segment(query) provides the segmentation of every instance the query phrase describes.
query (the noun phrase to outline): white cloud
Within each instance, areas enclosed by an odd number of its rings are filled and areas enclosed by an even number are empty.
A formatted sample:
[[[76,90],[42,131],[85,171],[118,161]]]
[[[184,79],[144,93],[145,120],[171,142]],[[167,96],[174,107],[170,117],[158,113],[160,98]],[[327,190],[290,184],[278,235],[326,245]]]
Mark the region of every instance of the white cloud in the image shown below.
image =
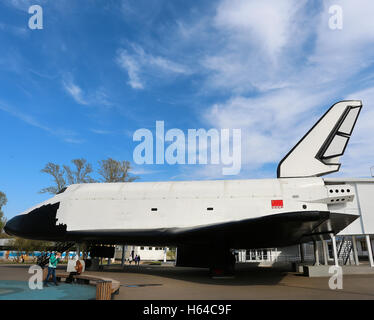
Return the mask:
[[[142,47],[136,45],[132,45],[132,55],[127,50],[123,49],[118,50],[118,52],[116,60],[119,66],[127,72],[129,79],[128,84],[134,89],[144,89],[146,75],[156,78],[159,77],[163,78],[176,75],[186,75],[191,74],[191,70],[185,66],[163,57],[146,53]]]
[[[255,44],[258,43],[261,54],[266,54],[273,59],[277,57],[290,40],[290,36],[294,27],[294,19],[296,14],[301,6],[305,5],[305,1],[283,0],[284,1],[272,0],[261,1],[245,0],[225,0],[220,2],[215,19],[215,23],[218,28],[229,31],[229,36],[240,42]]]
[[[374,87],[374,78],[370,69],[374,62],[374,20],[372,16],[374,5],[373,0],[363,0],[359,3],[348,0],[336,0],[311,3],[305,0],[265,0],[261,1],[247,0],[220,0],[213,17],[190,15],[185,19],[177,19],[176,24],[176,34],[167,36],[173,41],[173,46],[186,52],[183,65],[172,65],[174,60],[182,61],[180,55],[171,50],[161,57],[146,53],[141,47],[133,46],[132,53],[124,51],[133,68],[124,68],[135,83],[145,87],[145,80],[152,68],[160,73],[171,72],[185,74],[200,73],[205,79],[200,91],[210,96],[217,92],[232,97],[219,100],[200,112],[206,128],[242,128],[243,171],[248,175],[259,177],[264,164],[276,164],[294,145],[332,104],[352,94],[352,99],[364,99],[364,107],[346,154],[343,158],[342,173],[356,173],[362,175],[373,161],[373,154],[369,151],[374,142],[374,135],[370,135],[371,123],[374,116],[371,112],[370,102],[374,99],[371,89],[359,90],[364,87]],[[338,4],[343,8],[343,30],[329,30],[329,6]],[[207,166],[192,169],[201,177],[220,176],[221,168]]]
[[[144,85],[140,79],[139,72],[140,74],[140,67],[139,63],[135,58],[128,54],[129,53],[125,50],[120,50],[117,58],[117,62],[120,66],[123,69],[127,71],[129,78],[129,80],[128,84],[134,89],[143,89]]]
[[[147,175],[159,173],[162,171],[158,170],[152,170],[139,167],[133,167],[130,173],[133,175],[137,175],[139,176],[143,175]]]
[[[112,131],[97,129],[91,129],[92,132],[100,135],[105,135],[112,134]]]
[[[217,8],[215,17],[205,27],[211,31],[212,43],[199,63],[208,71],[206,86],[210,89],[224,89],[238,93],[243,93],[257,91],[266,91],[286,87],[290,84],[292,74],[300,70],[294,66],[295,61],[303,59],[305,43],[313,30],[310,26],[316,18],[314,13],[308,11],[305,5],[306,1],[287,0],[283,1],[269,0],[264,1],[242,0],[222,0]],[[199,37],[201,26],[195,36]]]
[[[346,154],[343,158],[342,173],[363,175],[369,172],[370,164],[374,165],[374,148],[373,124],[374,115],[372,105],[374,97],[374,88],[361,91],[356,87],[372,85],[372,77],[361,78],[360,74],[373,64],[374,48],[374,19],[370,16],[374,9],[374,3],[366,0],[359,4],[348,1],[336,1],[343,7],[344,19],[343,30],[330,30],[328,26],[329,15],[328,10],[330,5],[336,2],[325,2],[320,9],[308,15],[306,3],[298,1],[266,1],[260,2],[235,0],[231,1],[223,0],[218,7],[216,16],[213,24],[221,38],[220,46],[216,51],[209,49],[200,63],[209,71],[207,78],[207,88],[211,90],[218,89],[225,89],[234,93],[231,98],[213,105],[202,113],[207,125],[222,128],[242,128],[242,163],[246,174],[257,176],[258,171],[265,163],[277,164],[284,156],[318,119],[331,104],[345,98],[362,99],[366,102]],[[219,170],[206,167],[208,176]],[[204,174],[199,168],[199,174]]]
[[[222,128],[238,128],[242,129],[242,163],[249,169],[256,169],[267,163],[273,163],[279,161],[307,131],[322,114],[316,113],[313,109],[314,106],[323,106],[327,109],[326,101],[328,96],[328,92],[320,92],[314,95],[309,91],[305,91],[293,89],[283,89],[256,97],[248,98],[237,96],[223,103],[213,105],[204,115],[206,122],[211,126]]]
[[[339,1],[325,1],[316,24],[316,37],[314,53],[308,57],[309,68],[307,73],[312,73],[313,79],[316,83],[323,83],[328,84],[333,82],[335,86],[350,83],[354,83],[353,77],[366,68],[373,64],[374,48],[373,44],[374,36],[374,19],[371,18],[374,11],[374,2],[370,0],[363,0],[357,3],[347,0],[341,0]],[[343,12],[343,30],[331,30],[328,25],[328,21],[331,16],[329,13],[329,7],[334,4],[341,5]]]
[[[106,91],[103,87],[86,92],[79,86],[75,82],[72,75],[69,73],[65,75],[63,81],[62,79],[62,84],[64,89],[78,104],[85,105],[89,105],[109,107],[114,106],[110,99]]]
[[[324,1],[320,6],[311,4],[306,1],[290,0],[281,1],[271,0],[262,1],[244,0],[221,0],[217,8],[215,18],[205,21],[205,26],[201,27],[201,21],[196,22],[197,27],[187,26],[181,22],[178,23],[181,40],[185,38],[185,30],[190,30],[189,38],[207,40],[205,33],[210,32],[211,42],[206,45],[203,56],[199,59],[201,66],[207,70],[206,86],[208,90],[220,90],[225,89],[236,94],[258,93],[295,86],[311,87],[317,85],[340,87],[347,84],[355,74],[373,64],[374,48],[373,44],[374,34],[374,19],[370,16],[374,10],[374,3],[369,0],[360,1],[360,5],[348,0],[338,1]],[[328,23],[330,18],[329,7],[334,3],[342,6],[344,19],[343,30],[330,30]]]
[[[64,138],[64,141],[72,144],[80,144],[84,143],[85,140],[81,139],[71,138]]]
[[[78,103],[83,105],[87,105],[88,103],[84,97],[84,94],[82,90],[79,86],[74,83],[72,79],[66,79],[62,81],[63,85],[63,86],[67,93]]]
[[[89,98],[89,103],[107,107],[110,107],[114,105],[110,99],[109,95],[103,87],[101,87],[94,92],[93,96]]]

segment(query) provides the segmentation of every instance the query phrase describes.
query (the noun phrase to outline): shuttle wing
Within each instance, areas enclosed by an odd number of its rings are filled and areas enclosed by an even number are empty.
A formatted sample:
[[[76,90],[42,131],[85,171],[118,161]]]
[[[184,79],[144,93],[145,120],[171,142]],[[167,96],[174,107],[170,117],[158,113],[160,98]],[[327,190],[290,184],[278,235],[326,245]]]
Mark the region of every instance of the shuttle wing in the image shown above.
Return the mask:
[[[91,243],[122,244],[153,245],[184,245],[197,246],[201,245],[218,246],[223,241],[232,248],[264,248],[293,245],[322,238],[329,239],[331,233],[336,234],[359,217],[354,215],[335,213],[327,211],[303,211],[301,212],[293,212],[270,215],[261,217],[223,223],[185,228],[168,228],[125,230],[85,230],[68,232],[65,241],[77,239]]]
[[[351,135],[362,106],[362,102],[357,100],[352,100],[348,101],[341,101],[332,106],[312,128],[280,162],[278,166],[277,174],[278,178],[309,177],[315,177],[338,171],[341,165],[338,160],[343,155]]]

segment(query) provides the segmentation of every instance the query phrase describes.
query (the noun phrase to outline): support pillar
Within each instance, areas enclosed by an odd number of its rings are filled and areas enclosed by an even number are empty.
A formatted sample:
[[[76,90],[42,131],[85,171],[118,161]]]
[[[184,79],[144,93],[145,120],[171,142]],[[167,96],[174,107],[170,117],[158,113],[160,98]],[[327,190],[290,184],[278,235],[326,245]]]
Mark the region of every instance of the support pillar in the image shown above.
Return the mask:
[[[76,247],[76,257],[78,261],[80,258],[80,246],[77,242]]]
[[[90,268],[90,270],[95,271],[99,271],[100,267],[99,269],[100,263],[100,259],[98,258],[92,258],[92,264]]]
[[[336,243],[336,237],[332,234],[330,235],[332,240],[333,250],[334,262],[335,266],[338,266],[339,265],[338,262],[337,248]]]
[[[302,243],[300,244],[299,245],[300,255],[301,259],[301,263],[304,263],[305,261],[304,249],[304,245]]]
[[[122,248],[122,253],[121,266],[124,267],[125,263],[125,245],[123,245]]]
[[[371,267],[374,267],[373,256],[372,248],[371,245],[370,236],[368,235],[364,236],[366,237],[367,248],[368,252],[369,262]]]
[[[320,265],[319,259],[319,256],[318,243],[315,241],[313,241],[314,249],[315,264],[313,265],[318,266]]]
[[[164,247],[164,255],[163,260],[165,264],[167,261],[167,249],[168,248]]]
[[[356,237],[354,236],[352,236],[353,251],[354,257],[355,265],[359,265],[358,253],[357,248]]]
[[[324,261],[324,265],[328,265],[328,248],[326,240],[322,240],[323,251]]]

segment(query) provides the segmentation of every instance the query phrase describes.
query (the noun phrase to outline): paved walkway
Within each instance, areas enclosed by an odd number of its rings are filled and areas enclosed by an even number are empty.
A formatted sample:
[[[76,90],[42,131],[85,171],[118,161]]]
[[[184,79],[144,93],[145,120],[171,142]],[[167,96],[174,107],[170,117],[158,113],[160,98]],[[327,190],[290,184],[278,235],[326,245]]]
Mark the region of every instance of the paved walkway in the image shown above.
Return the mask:
[[[221,279],[217,280],[209,278],[207,269],[189,268],[178,268],[171,266],[151,266],[143,265],[139,266],[126,266],[123,270],[118,266],[105,267],[105,272],[88,272],[86,274],[99,275],[121,281],[120,293],[114,299],[135,300],[149,299],[196,300],[208,300],[231,299],[235,300],[248,299],[362,299],[374,299],[374,275],[349,275],[343,277],[343,290],[330,290],[328,284],[328,278],[309,278],[281,269],[277,269],[244,265],[239,265],[235,279]],[[27,272],[27,267],[19,265],[12,266],[0,265],[0,280],[27,280],[30,275]]]

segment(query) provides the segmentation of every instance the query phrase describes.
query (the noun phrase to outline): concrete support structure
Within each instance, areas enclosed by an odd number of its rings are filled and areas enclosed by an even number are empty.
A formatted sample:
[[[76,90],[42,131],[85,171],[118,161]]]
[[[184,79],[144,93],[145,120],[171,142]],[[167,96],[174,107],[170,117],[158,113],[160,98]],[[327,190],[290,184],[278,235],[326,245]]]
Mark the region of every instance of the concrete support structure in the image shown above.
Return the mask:
[[[135,255],[135,246],[132,246],[131,249],[131,255],[132,261],[134,261]]]
[[[125,245],[123,245],[122,248],[122,253],[121,262],[121,266],[124,267],[125,263]]]
[[[303,244],[299,244],[300,255],[301,259],[301,263],[304,263],[305,262],[304,249]]]
[[[332,233],[331,236],[333,248],[334,263],[337,267],[339,265],[338,262],[337,248],[336,243],[336,239],[334,235]]]
[[[354,236],[352,236],[353,252],[354,257],[355,265],[359,265],[358,253],[357,248],[356,237]]]
[[[79,261],[80,255],[80,246],[78,242],[76,245],[76,256]]]
[[[371,267],[374,267],[373,256],[372,248],[371,245],[370,236],[368,235],[365,236],[366,240],[367,248],[368,252],[369,262]]]
[[[175,259],[174,265],[177,265],[178,253],[178,248],[176,248]]]
[[[99,270],[100,260],[99,258],[94,258],[93,257],[91,266],[90,270],[94,271],[98,271]]]
[[[323,258],[324,256],[324,265],[328,265],[328,246],[326,240],[322,240]]]
[[[168,248],[164,247],[164,258],[163,259],[164,263],[167,262],[167,249]]]
[[[314,265],[317,266],[321,265],[320,264],[319,259],[319,255],[318,244],[315,240],[313,243],[314,247],[314,255],[315,261]]]

